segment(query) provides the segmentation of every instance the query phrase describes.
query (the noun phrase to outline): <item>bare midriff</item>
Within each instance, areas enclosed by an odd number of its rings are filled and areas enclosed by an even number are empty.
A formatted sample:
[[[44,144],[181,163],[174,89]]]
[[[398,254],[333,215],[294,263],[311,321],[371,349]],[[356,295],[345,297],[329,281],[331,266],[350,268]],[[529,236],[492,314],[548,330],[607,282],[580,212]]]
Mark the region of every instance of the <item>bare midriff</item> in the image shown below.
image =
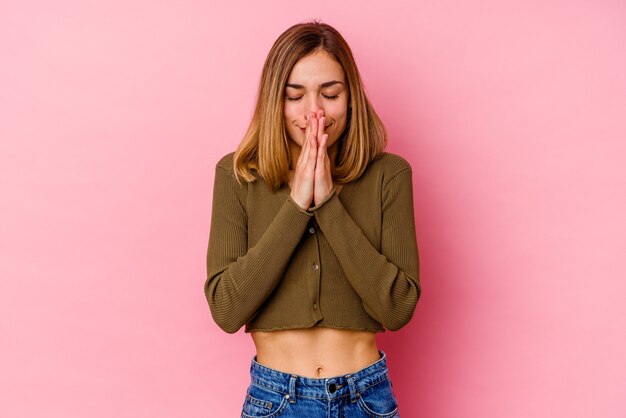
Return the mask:
[[[375,332],[370,331],[339,329],[317,326],[312,328],[269,331],[252,331],[251,335],[256,347],[256,361],[262,365],[283,372],[311,378],[324,378],[353,373],[374,363],[380,359],[380,354],[377,347]]]

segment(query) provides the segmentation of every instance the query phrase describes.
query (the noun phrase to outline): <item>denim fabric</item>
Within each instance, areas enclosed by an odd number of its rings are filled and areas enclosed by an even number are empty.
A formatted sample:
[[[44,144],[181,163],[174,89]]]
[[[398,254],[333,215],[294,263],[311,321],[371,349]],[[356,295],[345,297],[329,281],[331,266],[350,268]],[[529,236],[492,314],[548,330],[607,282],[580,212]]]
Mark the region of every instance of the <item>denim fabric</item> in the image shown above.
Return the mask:
[[[379,350],[381,357],[378,361],[354,373],[328,378],[310,378],[278,371],[262,365],[256,361],[256,355],[252,359],[250,368],[251,380],[243,405],[241,418],[317,418],[400,418],[397,402],[389,375],[384,351]]]

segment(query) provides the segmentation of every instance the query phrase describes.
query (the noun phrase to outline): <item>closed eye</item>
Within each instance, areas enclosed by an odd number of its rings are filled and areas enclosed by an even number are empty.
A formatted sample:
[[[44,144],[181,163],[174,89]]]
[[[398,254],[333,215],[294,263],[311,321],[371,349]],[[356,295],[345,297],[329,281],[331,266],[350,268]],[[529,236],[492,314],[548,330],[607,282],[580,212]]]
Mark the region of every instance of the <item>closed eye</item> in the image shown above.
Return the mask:
[[[333,100],[337,99],[339,96],[339,94],[338,94],[334,96],[331,96],[321,95],[327,99],[332,100]],[[292,101],[296,101],[302,98],[302,96],[296,98],[292,98],[288,96],[287,95],[287,100]]]

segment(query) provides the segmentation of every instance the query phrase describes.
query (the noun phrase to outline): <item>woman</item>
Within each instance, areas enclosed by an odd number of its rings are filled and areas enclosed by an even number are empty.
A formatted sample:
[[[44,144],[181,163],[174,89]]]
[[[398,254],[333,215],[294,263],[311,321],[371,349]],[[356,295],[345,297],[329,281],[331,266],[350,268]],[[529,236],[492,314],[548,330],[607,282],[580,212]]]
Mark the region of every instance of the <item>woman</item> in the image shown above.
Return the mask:
[[[404,158],[384,151],[387,141],[386,130],[366,97],[351,50],[341,35],[328,24],[315,22],[293,25],[276,40],[266,60],[261,77],[256,108],[249,128],[237,150],[222,157],[216,166],[211,227],[207,256],[207,279],[203,288],[214,320],[225,332],[234,333],[243,326],[251,335],[257,351],[251,362],[251,380],[243,406],[241,417],[399,417],[398,406],[388,374],[385,352],[378,350],[375,333],[399,329],[410,321],[421,293],[418,255],[414,223],[411,167]]]

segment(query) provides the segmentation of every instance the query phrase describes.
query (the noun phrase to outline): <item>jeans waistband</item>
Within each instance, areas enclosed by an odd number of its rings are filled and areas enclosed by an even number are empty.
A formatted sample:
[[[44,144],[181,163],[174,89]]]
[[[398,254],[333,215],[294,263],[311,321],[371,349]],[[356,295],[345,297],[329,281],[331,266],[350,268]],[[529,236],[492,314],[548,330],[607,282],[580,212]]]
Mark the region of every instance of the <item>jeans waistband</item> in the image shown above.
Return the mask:
[[[258,385],[285,395],[293,404],[300,397],[329,400],[349,396],[352,403],[357,401],[361,391],[388,378],[388,371],[385,351],[379,350],[381,358],[372,364],[356,372],[327,378],[311,378],[283,372],[262,365],[256,361],[256,354],[252,359],[250,370],[252,384]]]

